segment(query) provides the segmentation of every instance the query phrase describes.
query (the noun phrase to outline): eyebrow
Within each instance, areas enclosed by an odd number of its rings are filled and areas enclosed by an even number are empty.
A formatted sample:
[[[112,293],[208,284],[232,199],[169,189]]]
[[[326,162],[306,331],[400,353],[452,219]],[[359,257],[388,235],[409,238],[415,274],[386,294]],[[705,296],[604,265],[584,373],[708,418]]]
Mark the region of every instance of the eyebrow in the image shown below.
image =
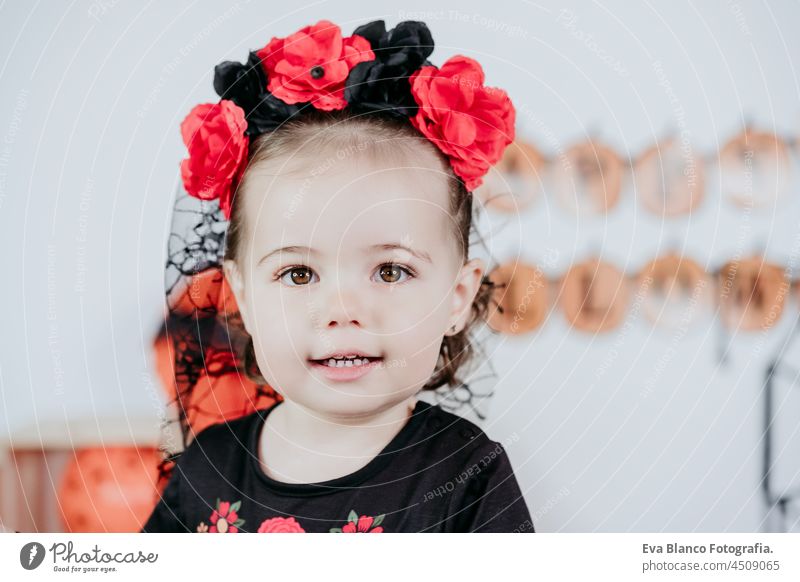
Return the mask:
[[[432,259],[428,253],[424,251],[413,249],[407,246],[397,243],[382,243],[368,246],[366,251],[380,251],[403,250],[422,260],[432,263]],[[274,255],[281,253],[289,253],[300,254],[307,253],[313,255],[317,255],[321,254],[317,250],[306,246],[296,245],[292,245],[273,250],[264,256],[259,260],[258,265],[260,265]]]

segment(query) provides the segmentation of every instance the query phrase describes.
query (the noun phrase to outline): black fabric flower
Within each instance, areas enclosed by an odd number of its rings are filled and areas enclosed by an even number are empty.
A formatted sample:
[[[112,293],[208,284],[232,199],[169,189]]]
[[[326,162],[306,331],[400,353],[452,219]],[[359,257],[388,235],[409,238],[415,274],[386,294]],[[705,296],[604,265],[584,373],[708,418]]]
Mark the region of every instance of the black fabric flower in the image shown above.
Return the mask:
[[[409,79],[410,75],[424,65],[432,65],[427,59],[434,49],[432,36],[426,24],[418,21],[403,21],[390,31],[386,31],[384,20],[376,20],[358,28],[352,33],[367,38],[377,59],[357,64],[351,71],[345,85],[345,98],[348,103],[348,107],[358,112],[381,111],[397,117],[406,118],[415,114],[417,110],[417,105],[411,93]]]
[[[251,50],[246,64],[233,61],[226,61],[215,66],[214,89],[221,98],[229,99],[244,110],[247,123],[246,134],[252,138],[274,129],[305,108],[307,104],[287,104],[275,97],[267,91],[267,77],[260,60],[255,52]]]

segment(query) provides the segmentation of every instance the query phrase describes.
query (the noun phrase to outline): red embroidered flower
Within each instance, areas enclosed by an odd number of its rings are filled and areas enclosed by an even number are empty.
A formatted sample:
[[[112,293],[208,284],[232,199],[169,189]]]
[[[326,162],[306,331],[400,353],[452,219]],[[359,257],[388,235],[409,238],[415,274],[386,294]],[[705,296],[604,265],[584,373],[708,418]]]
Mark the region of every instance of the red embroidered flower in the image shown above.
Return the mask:
[[[374,518],[366,515],[359,516],[354,510],[351,510],[348,516],[348,523],[341,528],[331,528],[330,533],[383,533],[383,527],[377,527],[383,520],[386,514],[382,514]]]
[[[462,178],[470,192],[478,187],[489,168],[500,160],[505,147],[514,140],[515,109],[506,93],[501,89],[484,86],[484,74],[479,62],[461,55],[450,58],[439,70],[433,66],[424,66],[410,76],[412,94],[419,107],[416,115],[410,118],[411,123],[449,157],[455,173]]]
[[[224,99],[215,104],[206,103],[195,106],[181,124],[181,132],[183,140],[189,152],[189,157],[181,162],[181,174],[185,189],[190,195],[203,200],[219,199],[220,208],[228,219],[230,214],[230,201],[233,185],[241,176],[246,165],[249,141],[245,131],[247,126],[244,111],[231,101]]]
[[[229,502],[221,502],[218,498],[216,501],[216,508],[211,515],[210,520],[213,525],[208,528],[208,533],[237,533],[239,528],[244,524],[244,520],[238,518],[237,513],[241,505],[241,500],[232,504]]]
[[[276,97],[289,104],[310,101],[315,108],[326,111],[343,109],[347,103],[344,98],[345,81],[351,69],[360,62],[374,60],[375,56],[367,39],[358,35],[342,38],[340,27],[327,20],[322,20],[314,25],[307,26],[285,38],[274,37],[267,45],[255,53],[262,61],[268,80],[267,89]]]
[[[263,521],[258,530],[258,533],[305,533],[305,531],[299,523],[292,517],[287,518],[281,517],[274,517]]]

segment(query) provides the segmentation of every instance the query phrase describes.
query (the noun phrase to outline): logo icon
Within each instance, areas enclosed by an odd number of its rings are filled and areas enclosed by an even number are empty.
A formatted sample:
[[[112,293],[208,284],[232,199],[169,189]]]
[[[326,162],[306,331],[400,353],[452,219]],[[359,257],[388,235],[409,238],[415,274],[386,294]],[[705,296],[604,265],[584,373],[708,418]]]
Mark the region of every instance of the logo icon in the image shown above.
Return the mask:
[[[20,552],[20,562],[23,568],[27,570],[32,570],[38,567],[43,561],[45,557],[45,549],[43,545],[37,542],[29,542],[23,546]]]

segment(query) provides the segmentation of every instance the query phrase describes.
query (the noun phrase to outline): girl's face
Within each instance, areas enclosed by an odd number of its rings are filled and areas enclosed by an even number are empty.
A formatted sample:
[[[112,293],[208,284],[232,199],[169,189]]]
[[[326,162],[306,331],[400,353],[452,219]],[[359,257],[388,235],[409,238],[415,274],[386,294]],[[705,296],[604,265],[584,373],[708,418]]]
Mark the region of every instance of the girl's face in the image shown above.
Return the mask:
[[[290,176],[272,177],[280,172],[281,161],[251,170],[242,200],[245,220],[238,261],[225,261],[225,273],[236,298],[247,331],[252,334],[257,362],[266,381],[286,398],[333,418],[379,413],[417,393],[433,374],[443,337],[454,324],[458,333],[465,325],[485,267],[478,258],[464,264],[454,237],[446,181],[438,165],[415,162],[413,169],[391,167],[356,156],[333,164],[306,164],[307,168]],[[321,360],[337,355],[347,356],[355,353],[370,357],[370,363],[341,368],[323,366]]]

